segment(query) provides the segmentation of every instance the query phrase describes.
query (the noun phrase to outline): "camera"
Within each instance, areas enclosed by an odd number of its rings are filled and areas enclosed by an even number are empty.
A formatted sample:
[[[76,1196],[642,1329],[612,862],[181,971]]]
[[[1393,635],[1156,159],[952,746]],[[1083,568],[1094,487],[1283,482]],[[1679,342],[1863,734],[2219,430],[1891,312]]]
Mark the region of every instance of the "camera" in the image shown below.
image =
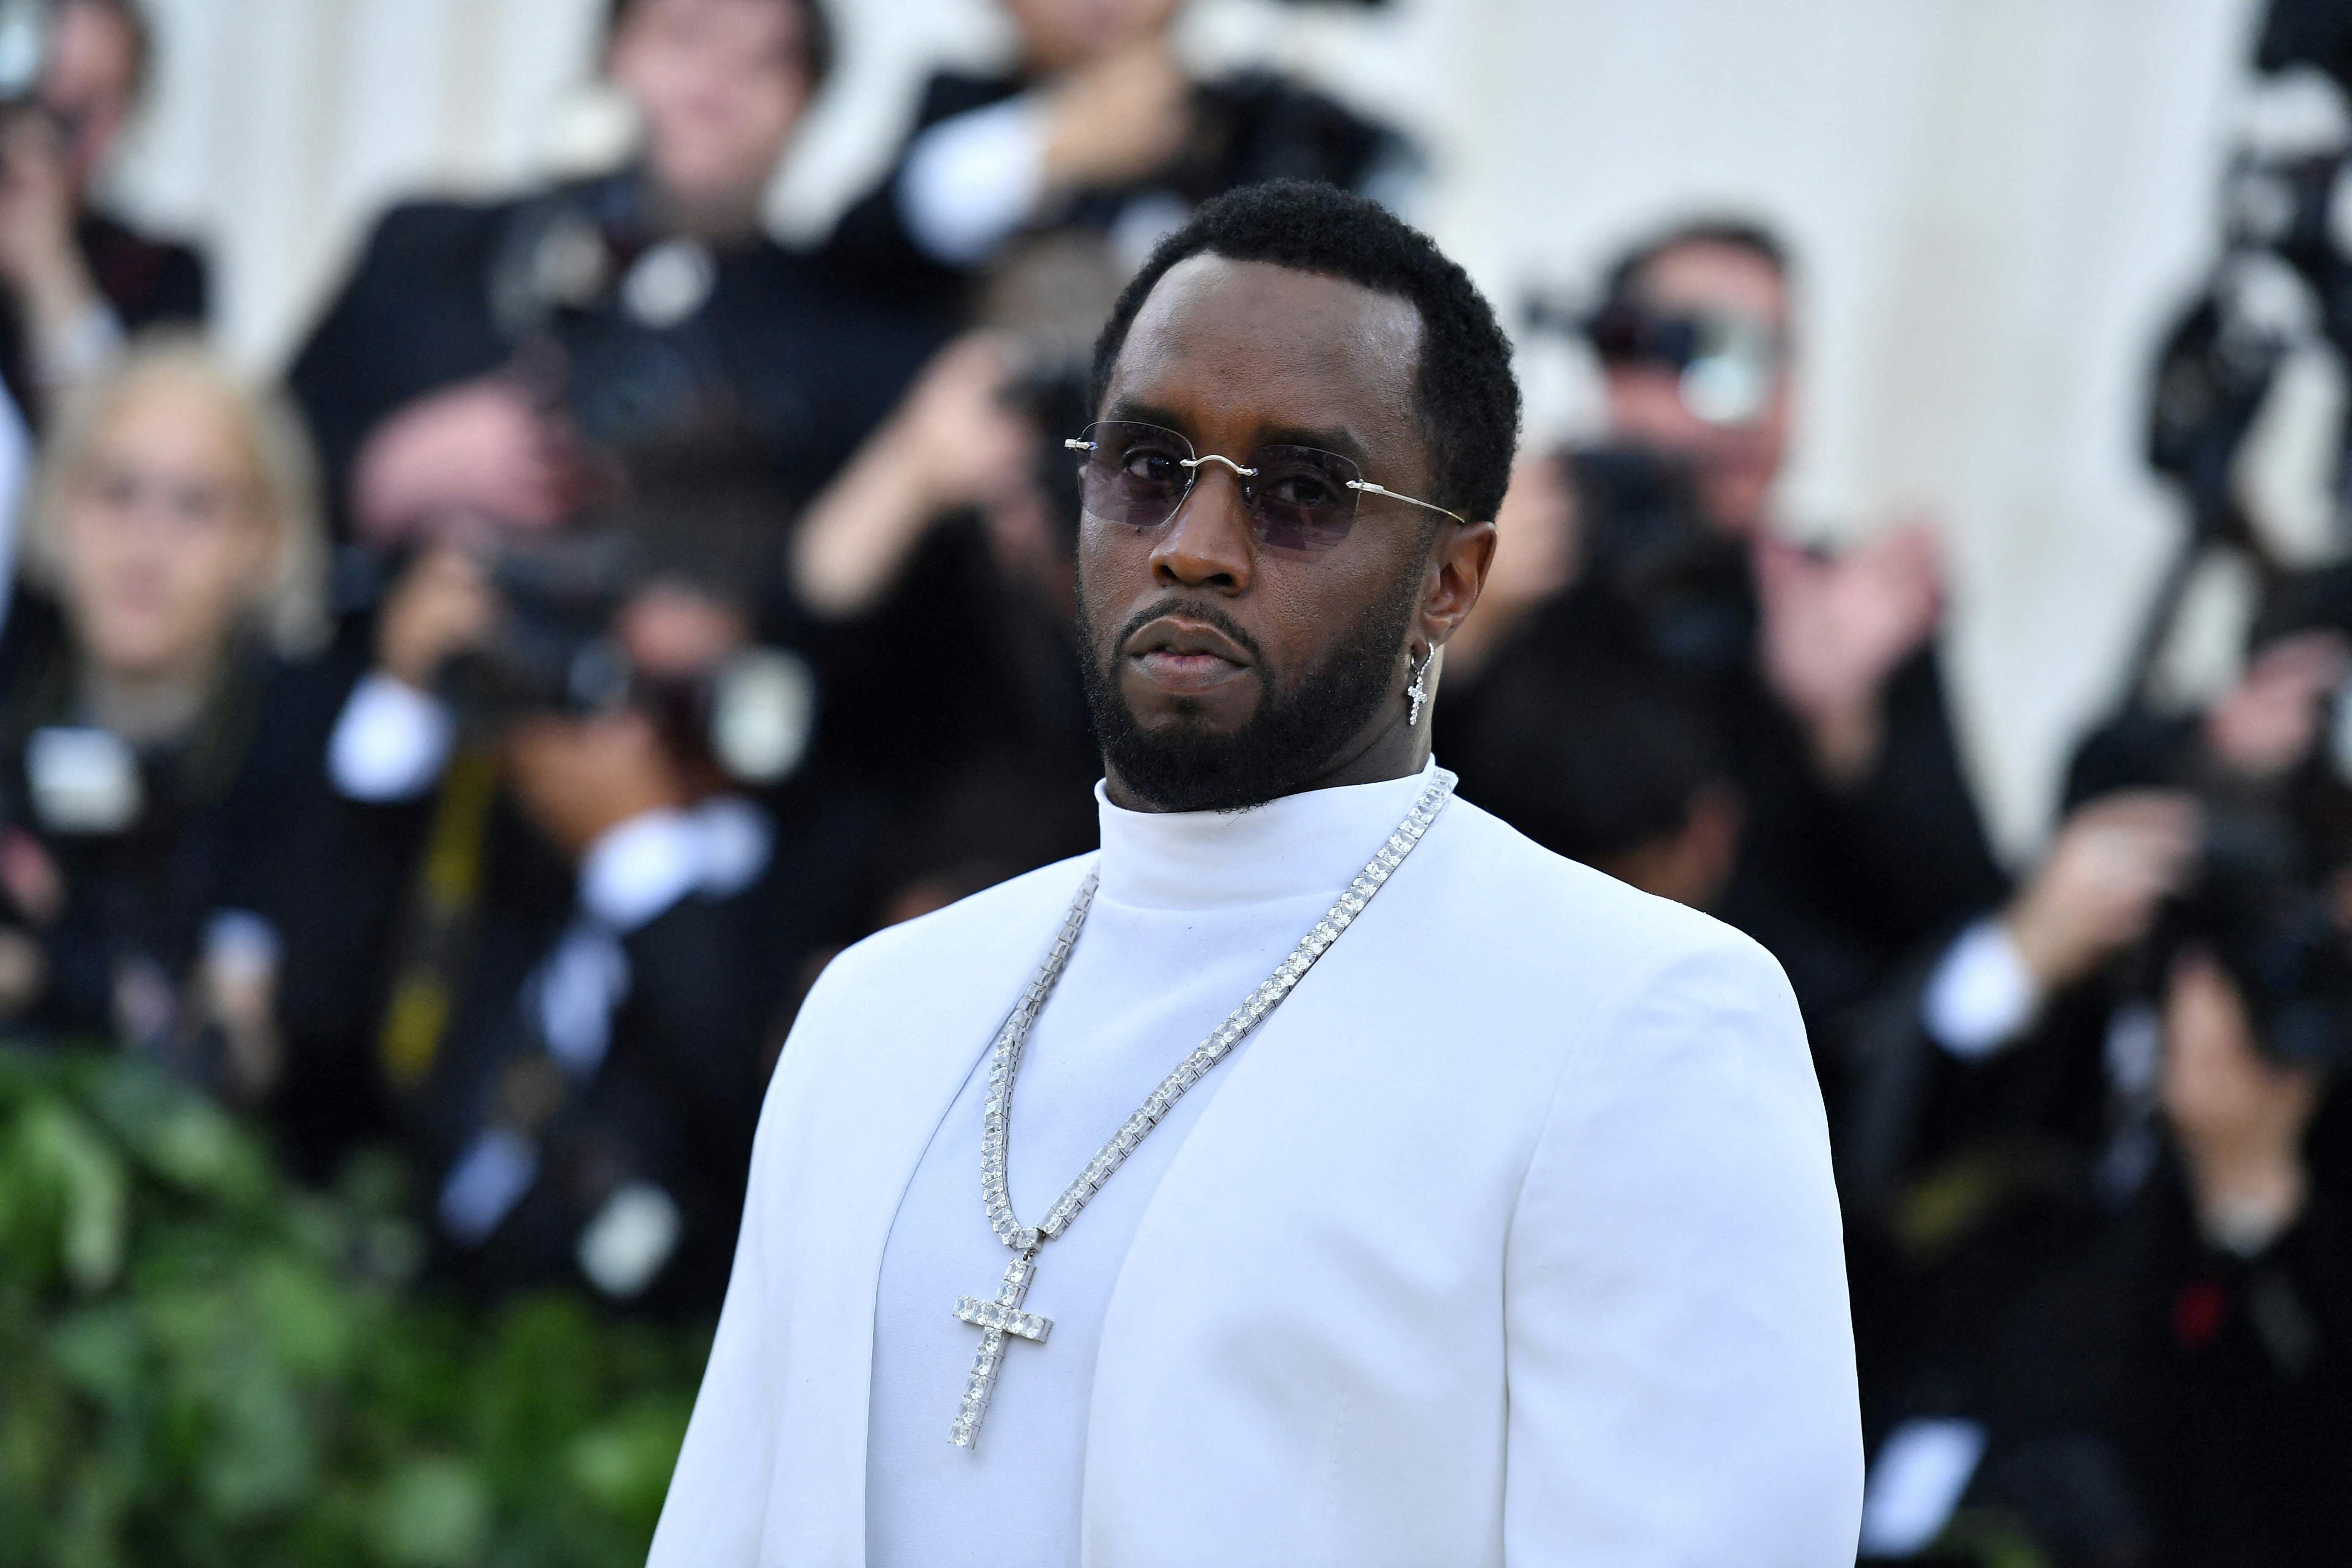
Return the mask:
[[[1705,680],[1724,677],[1745,666],[1755,643],[1756,613],[1743,548],[1710,526],[1700,506],[1696,477],[1688,464],[1649,448],[1622,445],[1566,449],[1558,456],[1574,497],[1584,550],[1586,580],[1608,595],[1619,640],[1632,640],[1640,653],[1679,676]]]
[[[2313,849],[2314,830],[2342,826],[2299,821],[2294,810],[2208,799],[2201,872],[2194,888],[2176,903],[2158,939],[2158,951],[2169,952],[2190,942],[2204,946],[2236,984],[2251,1013],[2256,1039],[2266,1055],[2285,1065],[2330,1068],[2352,1051],[2352,946],[2337,916],[2336,892]]]
[[[1713,426],[1732,426],[1752,424],[1766,413],[1787,359],[1787,345],[1775,329],[1752,317],[1730,311],[1674,310],[1623,294],[1614,294],[1590,310],[1542,290],[1529,297],[1524,311],[1531,330],[1585,342],[1603,365],[1647,363],[1676,374],[1678,397],[1691,416]]]
[[[452,656],[436,683],[466,730],[489,733],[528,714],[551,712],[582,718],[630,706],[650,716],[673,755],[709,765],[736,784],[778,784],[799,768],[814,733],[816,707],[815,676],[803,658],[786,649],[755,645],[738,650],[712,669],[688,676],[657,676],[635,668],[613,627],[623,606],[648,580],[648,552],[632,533],[608,530],[503,548],[491,558],[487,575],[505,606],[499,631],[488,644]]]
[[[454,654],[441,671],[437,686],[467,727],[479,731],[497,727],[522,714],[545,711],[581,715],[607,710],[625,701],[633,679],[628,661],[611,628],[632,587],[645,578],[644,552],[634,537],[614,530],[501,545],[490,557],[485,575],[504,605],[498,631],[488,644]]]
[[[2182,790],[2198,801],[2203,826],[2195,880],[2167,909],[2139,957],[2140,985],[2159,994],[2173,959],[2186,946],[2204,947],[2234,981],[2250,1011],[2261,1047],[2276,1061],[2327,1067],[2352,1053],[2352,826],[2351,712],[2340,692],[2332,703],[2320,744],[2283,776],[2253,780],[2224,771],[2206,753],[2200,718],[2161,714],[2137,704],[2113,720],[2077,758],[2066,794],[2071,804],[2136,786]],[[2336,567],[2284,576],[2273,584],[2251,640],[2256,648],[2305,631],[2352,628],[2352,568]]]
[[[489,733],[530,713],[583,717],[630,707],[651,717],[674,756],[743,784],[772,785],[789,778],[803,761],[815,727],[817,688],[809,663],[787,648],[747,643],[709,668],[686,672],[646,669],[633,660],[619,630],[625,609],[650,587],[664,583],[752,619],[760,585],[774,570],[785,507],[757,448],[740,435],[705,432],[631,454],[619,498],[551,536],[505,536],[490,550],[483,571],[503,610],[491,637],[446,659],[436,684],[467,730]]]
[[[679,330],[695,318],[716,288],[719,266],[708,245],[689,236],[663,236],[646,210],[638,183],[625,176],[607,176],[562,186],[522,205],[508,224],[489,266],[488,294],[493,316],[522,364],[564,408],[590,444],[619,451],[677,437],[732,410],[712,347],[700,333]]]
[[[1690,415],[1713,426],[1740,426],[1754,423],[1767,410],[1785,357],[1785,347],[1772,330],[1754,319],[1731,312],[1669,311],[1622,298],[1606,305],[1585,322],[1585,333],[1603,363],[1649,363],[1676,372],[1678,398]]]

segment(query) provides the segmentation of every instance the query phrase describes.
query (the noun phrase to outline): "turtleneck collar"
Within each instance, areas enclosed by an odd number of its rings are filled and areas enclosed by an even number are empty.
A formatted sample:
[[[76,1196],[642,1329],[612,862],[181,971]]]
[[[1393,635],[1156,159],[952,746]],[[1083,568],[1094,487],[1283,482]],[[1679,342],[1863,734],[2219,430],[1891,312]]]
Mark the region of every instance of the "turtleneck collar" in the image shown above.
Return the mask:
[[[1100,829],[1099,896],[1130,907],[1172,909],[1228,908],[1309,894],[1336,897],[1409,813],[1436,767],[1433,760],[1416,774],[1369,784],[1302,792],[1234,812],[1155,813],[1130,811],[1112,805],[1100,783],[1097,786]]]

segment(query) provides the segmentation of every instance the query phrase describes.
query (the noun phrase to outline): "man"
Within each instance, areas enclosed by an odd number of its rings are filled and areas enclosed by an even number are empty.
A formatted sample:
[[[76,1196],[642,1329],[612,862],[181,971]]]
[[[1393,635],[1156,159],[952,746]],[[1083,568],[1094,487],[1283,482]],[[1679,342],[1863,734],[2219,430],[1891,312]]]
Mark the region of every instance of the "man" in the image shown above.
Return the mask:
[[[1922,954],[1853,1031],[1854,1088],[1841,1141],[1851,1233],[1883,1242],[1901,1313],[1893,1354],[1865,1368],[1866,1428],[1886,1434],[1877,1464],[1900,1470],[1926,1431],[1966,1423],[1982,1459],[1952,1477],[1951,1500],[2016,1515],[2053,1552],[2121,1562],[2152,1537],[2163,1563],[2341,1562],[2352,1523],[2341,1483],[2352,1434],[2343,1394],[2352,1298],[2342,1271],[2343,887],[2348,792],[2326,740],[2347,670],[2342,569],[2284,579],[2258,624],[2242,679],[2203,713],[2126,712],[2086,741],[2069,773],[2069,816],[2025,891],[1938,955]]]
[[[8,296],[0,357],[20,402],[37,412],[58,392],[90,376],[128,332],[161,321],[200,322],[205,312],[205,276],[201,258],[184,246],[146,238],[90,205],[152,71],[152,41],[145,17],[133,0],[66,0],[53,10],[40,79],[27,108],[0,119],[0,285]]]
[[[1028,259],[1051,267],[1064,291],[1087,295],[1094,307],[1089,331],[1121,282],[1191,207],[1227,189],[1277,176],[1319,179],[1393,198],[1408,188],[1416,159],[1399,135],[1278,76],[1251,71],[1207,84],[1191,79],[1177,58],[1170,35],[1180,0],[1003,0],[1017,42],[1014,69],[987,76],[942,71],[929,82],[906,148],[881,184],[845,215],[829,248],[843,262],[913,296],[952,304],[976,283]],[[1097,295],[1071,286],[1081,277],[1109,290]]]
[[[28,101],[0,111],[0,622],[6,622],[15,563],[16,500],[30,460],[31,435],[60,397],[100,371],[129,332],[160,323],[200,323],[206,311],[206,278],[201,258],[186,246],[146,237],[92,205],[92,196],[130,121],[152,69],[152,37],[136,0],[63,0],[49,13],[42,68]],[[22,627],[0,647],[0,668],[12,668],[25,651]]]
[[[289,382],[314,427],[338,512],[363,539],[386,540],[433,514],[464,511],[539,527],[567,514],[598,477],[583,448],[625,451],[715,426],[745,431],[765,449],[788,493],[804,500],[880,418],[936,340],[927,322],[902,307],[885,307],[760,232],[760,200],[830,64],[830,36],[816,0],[614,0],[603,68],[645,123],[641,155],[625,171],[486,206],[432,202],[395,208],[372,237],[358,269],[295,362]]]
[[[460,520],[425,542],[375,621],[373,658],[321,746],[331,796],[296,853],[282,1009],[292,1068],[279,1115],[297,1167],[323,1180],[355,1143],[397,1130],[411,1154],[440,1272],[486,1293],[571,1280],[645,1310],[708,1314],[723,1289],[761,1084],[809,952],[837,940],[865,841],[863,815],[797,763],[807,739],[807,670],[789,655],[749,643],[755,563],[773,559],[782,511],[758,454],[696,447],[633,462],[625,499],[551,540],[470,536]]]
[[[1725,928],[1547,854],[1449,793],[1427,742],[1444,644],[1477,600],[1517,423],[1507,342],[1464,273],[1377,205],[1324,186],[1276,182],[1211,202],[1159,248],[1120,299],[1098,345],[1078,562],[1080,633],[1106,755],[1101,855],[1048,868],[873,938],[835,963],[804,1005],[769,1093],[730,1298],[652,1556],[656,1565],[822,1563],[1850,1562],[1860,1494],[1853,1370],[1826,1135],[1796,1008],[1769,958]]]
[[[1778,241],[1753,226],[1709,221],[1674,228],[1636,247],[1611,270],[1589,329],[1605,375],[1611,433],[1603,447],[1527,465],[1513,499],[1529,524],[1509,546],[1483,641],[1520,634],[1502,660],[1577,668],[1628,626],[1638,646],[1626,650],[1701,694],[1711,712],[1748,819],[1733,876],[1715,910],[1775,953],[1817,1027],[1869,993],[1907,952],[1992,904],[2003,889],[1962,769],[1934,643],[1941,597],[1933,550],[1924,533],[1907,530],[1832,557],[1791,542],[1771,500],[1791,439],[1793,363],[1787,259]],[[1489,781],[1472,773],[1465,785],[1475,797]]]

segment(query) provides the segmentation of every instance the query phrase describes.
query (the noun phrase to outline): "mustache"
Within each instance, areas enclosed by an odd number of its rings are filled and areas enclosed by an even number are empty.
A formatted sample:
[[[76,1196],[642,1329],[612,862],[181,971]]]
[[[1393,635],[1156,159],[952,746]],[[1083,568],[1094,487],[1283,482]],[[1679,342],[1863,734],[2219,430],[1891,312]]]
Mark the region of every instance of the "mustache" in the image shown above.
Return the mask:
[[[1230,616],[1212,604],[1169,595],[1136,613],[1121,626],[1111,646],[1111,656],[1117,658],[1142,628],[1161,617],[1176,614],[1213,627],[1231,639],[1263,668],[1262,650],[1250,634]]]

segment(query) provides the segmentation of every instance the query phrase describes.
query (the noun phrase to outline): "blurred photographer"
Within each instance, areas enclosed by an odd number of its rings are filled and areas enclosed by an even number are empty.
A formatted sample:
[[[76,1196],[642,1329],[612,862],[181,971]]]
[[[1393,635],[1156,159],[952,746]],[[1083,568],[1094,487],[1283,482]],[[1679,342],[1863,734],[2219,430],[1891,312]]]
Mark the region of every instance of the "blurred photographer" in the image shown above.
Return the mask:
[[[6,766],[0,777],[0,1020],[16,1034],[112,1037],[241,1102],[263,1101],[280,1085],[284,1062],[272,1012],[281,969],[286,835],[316,798],[310,764],[332,709],[291,657],[309,652],[322,627],[323,551],[308,453],[289,412],[247,387],[192,342],[145,339],[63,405],[46,451],[29,529],[26,590],[14,619],[22,651],[0,700]]]
[[[2148,1511],[2157,1563],[2186,1568],[2258,1563],[2291,1568],[2341,1563],[2352,1555],[2352,1504],[2343,1482],[2352,1465],[2352,1194],[2344,1183],[2348,1106],[2335,1067],[2282,1058],[2241,987],[2210,952],[2189,948],[2175,963],[2162,1009],[2164,1048],[2158,1092],[2170,1160],[2100,1260],[2111,1295],[2087,1310],[2081,1342],[2114,1346],[2107,1426]],[[2119,1303],[2128,1313],[2119,1335],[2110,1310]]]
[[[55,396],[97,372],[130,332],[161,322],[201,323],[207,306],[203,259],[184,245],[146,237],[96,206],[93,199],[152,74],[152,34],[137,0],[56,0],[16,8],[37,42],[39,70],[23,100],[0,110],[0,281],[13,307],[0,321],[0,364],[18,402],[37,421]]]
[[[724,422],[746,431],[768,456],[778,483],[796,500],[815,491],[886,410],[939,337],[931,323],[767,237],[760,226],[762,197],[832,63],[832,33],[819,0],[611,0],[601,68],[641,121],[638,152],[625,169],[485,205],[431,201],[396,207],[378,224],[355,270],[297,358],[289,379],[320,443],[338,513],[362,539],[392,542],[436,515],[465,510],[526,526],[547,526],[594,493],[602,458]]]
[[[2203,1563],[2339,1562],[2352,1528],[2341,1479],[2352,1456],[2352,1280],[2341,1264],[2345,1169],[2339,1065],[2352,1047],[2352,795],[2326,744],[2348,665],[2345,634],[2298,613],[2266,616],[2242,679],[2206,712],[2171,719],[2135,710],[2084,742],[2071,771],[2068,816],[2042,866],[2003,914],[1910,970],[1854,1030],[1854,1091],[1840,1140],[1852,1231],[1886,1262],[1879,1354],[1866,1358],[1866,1427],[1895,1459],[1921,1422],[1965,1421],[1982,1458],[1962,1473],[1969,1504],[2021,1512],[2063,1560]]]
[[[373,626],[374,666],[352,689],[323,752],[337,802],[303,849],[305,920],[289,937],[286,1026],[310,1073],[298,1163],[322,1175],[353,1142],[389,1123],[409,1146],[444,1271],[480,1291],[579,1279],[611,1299],[668,1312],[709,1309],[724,1281],[755,1110],[805,960],[838,930],[862,866],[866,816],[803,766],[814,722],[814,681],[804,663],[752,638],[760,565],[774,561],[786,510],[757,450],[689,443],[634,459],[614,501],[551,531],[451,513],[416,540]]]
[[[926,368],[903,404],[803,515],[786,554],[789,587],[804,616],[829,627],[832,657],[824,661],[827,752],[856,765],[891,815],[877,889],[877,920],[902,918],[1094,844],[1092,785],[1101,770],[1087,717],[1074,638],[1076,469],[1061,439],[1086,424],[1084,381],[1075,366],[1041,349],[1041,334],[986,330],[958,339]]]
[[[1416,166],[1411,149],[1394,133],[1270,72],[1247,72],[1207,83],[1192,79],[1175,57],[1169,36],[1181,0],[1003,0],[1016,35],[1016,59],[1008,72],[977,76],[941,71],[929,82],[906,146],[882,184],[845,215],[830,245],[832,255],[909,297],[968,310],[974,281],[1024,249],[1049,248],[1087,257],[1114,289],[1192,206],[1234,187],[1281,176],[1323,180],[1393,202],[1408,192]]]
[[[1817,1027],[1872,991],[1915,946],[1992,905],[2003,889],[1961,767],[1934,644],[1942,605],[1935,552],[1925,531],[1908,528],[1833,556],[1791,542],[1772,503],[1791,437],[1794,344],[1788,262],[1779,241],[1753,226],[1710,221],[1676,227],[1635,247],[1609,272],[1599,308],[1581,322],[1605,372],[1610,432],[1599,447],[1528,459],[1505,504],[1495,579],[1473,622],[1465,675],[1486,686],[1506,685],[1513,666],[1557,662],[1592,640],[1661,669],[1701,704],[1747,816],[1736,865],[1715,908],[1775,952]],[[1461,707],[1438,718],[1448,755],[1476,755],[1484,695],[1475,684]],[[1507,784],[1465,773],[1471,798]]]

